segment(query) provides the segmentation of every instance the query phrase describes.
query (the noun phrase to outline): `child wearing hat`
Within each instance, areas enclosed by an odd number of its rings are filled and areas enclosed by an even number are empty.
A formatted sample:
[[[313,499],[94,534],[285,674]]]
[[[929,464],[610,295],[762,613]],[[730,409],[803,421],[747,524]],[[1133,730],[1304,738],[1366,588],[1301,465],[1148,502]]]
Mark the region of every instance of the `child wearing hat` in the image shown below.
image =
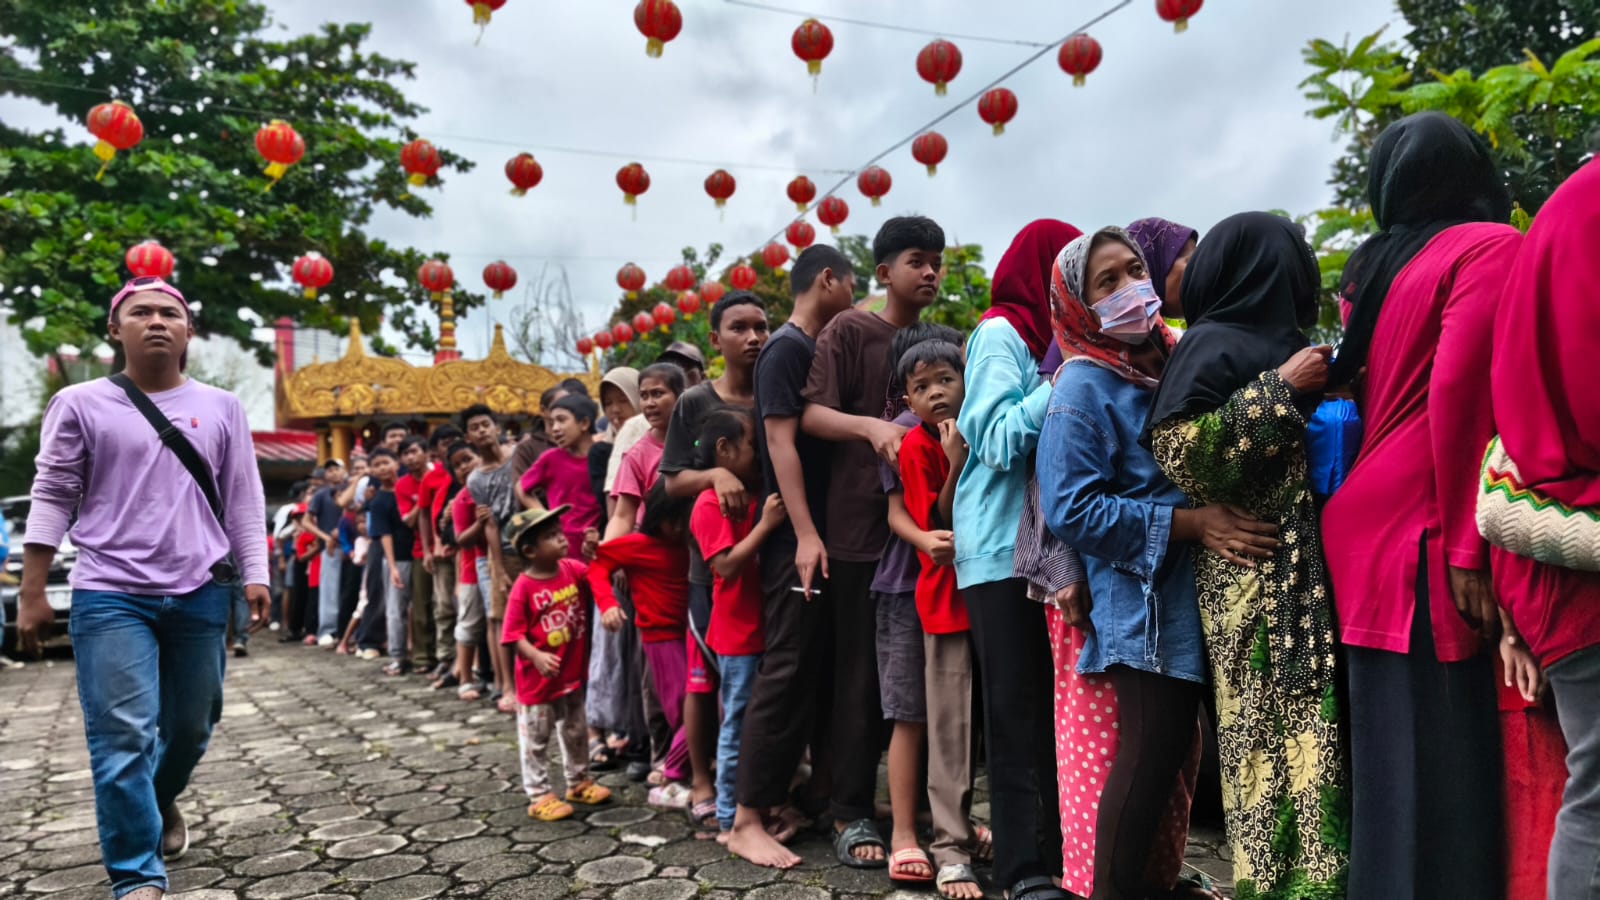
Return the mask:
[[[568,556],[569,543],[560,518],[569,508],[564,505],[552,509],[534,508],[512,516],[505,536],[523,565],[508,598],[502,641],[514,653],[519,745],[521,753],[523,787],[530,800],[528,816],[543,821],[556,821],[573,815],[572,803],[595,805],[608,801],[612,793],[589,777],[585,696],[588,667],[590,593],[585,580],[587,565]],[[564,800],[552,791],[546,761],[551,735],[557,736],[561,747],[567,791]]]

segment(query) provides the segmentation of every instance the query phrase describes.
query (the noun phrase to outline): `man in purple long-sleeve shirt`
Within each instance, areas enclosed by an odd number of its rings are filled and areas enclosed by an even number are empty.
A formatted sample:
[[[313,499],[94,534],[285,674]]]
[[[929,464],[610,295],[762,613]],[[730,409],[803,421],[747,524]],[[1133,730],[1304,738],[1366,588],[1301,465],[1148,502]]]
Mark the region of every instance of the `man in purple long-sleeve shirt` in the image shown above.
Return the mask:
[[[26,535],[17,627],[23,650],[36,653],[54,615],[45,600],[46,573],[68,528],[80,555],[72,573],[71,633],[90,753],[103,858],[117,898],[159,900],[167,888],[165,864],[188,848],[188,832],[177,803],[221,713],[226,631],[233,594],[241,580],[255,622],[265,622],[269,603],[264,500],[245,412],[235,395],[189,380],[183,373],[194,321],[180,291],[160,279],[138,277],[122,288],[110,303],[109,334],[125,350],[127,375],[181,432],[213,473],[228,525],[219,524],[198,483],[118,385],[104,378],[64,389],[52,399],[45,413]],[[216,568],[232,554],[237,573]]]

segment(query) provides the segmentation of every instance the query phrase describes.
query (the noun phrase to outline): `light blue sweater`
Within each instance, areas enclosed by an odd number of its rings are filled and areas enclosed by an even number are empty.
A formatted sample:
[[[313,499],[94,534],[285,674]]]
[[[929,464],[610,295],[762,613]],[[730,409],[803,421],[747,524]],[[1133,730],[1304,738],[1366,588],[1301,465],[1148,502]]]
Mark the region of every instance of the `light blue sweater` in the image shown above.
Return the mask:
[[[1028,461],[1037,443],[1046,415],[1051,387],[1038,373],[1038,364],[1012,326],[1002,318],[987,319],[974,331],[967,344],[966,395],[957,424],[971,451],[959,478],[953,508],[958,584],[961,588],[1013,578],[1014,552],[1029,471]]]

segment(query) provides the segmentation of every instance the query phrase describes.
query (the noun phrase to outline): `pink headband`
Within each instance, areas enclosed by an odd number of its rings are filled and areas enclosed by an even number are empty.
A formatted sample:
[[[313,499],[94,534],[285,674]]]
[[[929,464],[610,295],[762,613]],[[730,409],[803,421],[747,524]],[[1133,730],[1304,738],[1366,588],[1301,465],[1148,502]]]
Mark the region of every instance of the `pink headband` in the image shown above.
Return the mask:
[[[121,302],[134,293],[153,291],[165,294],[179,301],[188,313],[188,305],[183,295],[178,289],[159,277],[149,276],[131,278],[111,299],[108,316],[114,316],[115,311]]]

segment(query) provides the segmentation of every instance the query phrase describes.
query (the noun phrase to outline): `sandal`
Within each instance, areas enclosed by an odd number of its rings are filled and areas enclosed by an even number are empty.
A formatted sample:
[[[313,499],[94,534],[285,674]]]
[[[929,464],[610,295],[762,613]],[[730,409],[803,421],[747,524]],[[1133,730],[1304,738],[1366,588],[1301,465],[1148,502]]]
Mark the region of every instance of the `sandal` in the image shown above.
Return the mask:
[[[568,789],[566,796],[567,801],[593,806],[604,803],[611,799],[612,791],[608,788],[600,785],[592,779],[587,779]]]
[[[411,672],[409,664],[402,662],[396,661],[388,664],[381,669],[382,673],[386,676],[394,677],[407,675]]]
[[[940,895],[948,899],[950,895],[945,889],[949,884],[966,884],[981,885],[972,866],[965,864],[951,864],[940,868],[934,880]]]
[[[514,696],[510,694],[503,694],[496,702],[496,707],[499,712],[507,714],[515,714],[517,710],[517,702]]]
[[[993,833],[989,828],[974,822],[972,826],[974,836],[971,848],[971,854],[973,861],[982,864],[992,863],[994,858]]]
[[[715,829],[719,827],[717,817],[715,797],[692,803],[687,810],[687,817],[692,828],[697,830],[706,829]]]
[[[452,672],[444,675],[434,680],[432,684],[432,690],[438,690],[458,687],[460,684],[458,677]]]
[[[546,822],[553,822],[568,818],[574,814],[574,808],[552,793],[546,795],[534,802],[528,807],[527,814],[530,818]]]
[[[1047,876],[1037,876],[1022,879],[1015,883],[1006,894],[1007,900],[1072,900],[1072,896],[1054,883],[1053,879]]]
[[[854,854],[855,849],[865,846],[875,846],[883,850],[888,850],[871,819],[858,819],[836,834],[833,842],[837,860],[847,867],[859,869],[876,869],[885,867],[887,861],[883,859],[870,860],[857,858]]]
[[[474,684],[466,684],[458,686],[458,699],[465,701],[479,701],[482,697],[482,686]]]
[[[686,809],[690,807],[691,793],[689,788],[676,782],[650,789],[647,795],[647,806],[665,809]]]
[[[924,851],[917,847],[912,847],[894,852],[889,859],[889,874],[891,882],[901,885],[922,885],[934,882],[935,878],[932,864]],[[927,874],[920,874],[909,870],[920,867],[927,870]]]
[[[619,764],[619,753],[602,739],[597,739],[590,742],[589,768],[593,771],[603,772],[615,770]]]

